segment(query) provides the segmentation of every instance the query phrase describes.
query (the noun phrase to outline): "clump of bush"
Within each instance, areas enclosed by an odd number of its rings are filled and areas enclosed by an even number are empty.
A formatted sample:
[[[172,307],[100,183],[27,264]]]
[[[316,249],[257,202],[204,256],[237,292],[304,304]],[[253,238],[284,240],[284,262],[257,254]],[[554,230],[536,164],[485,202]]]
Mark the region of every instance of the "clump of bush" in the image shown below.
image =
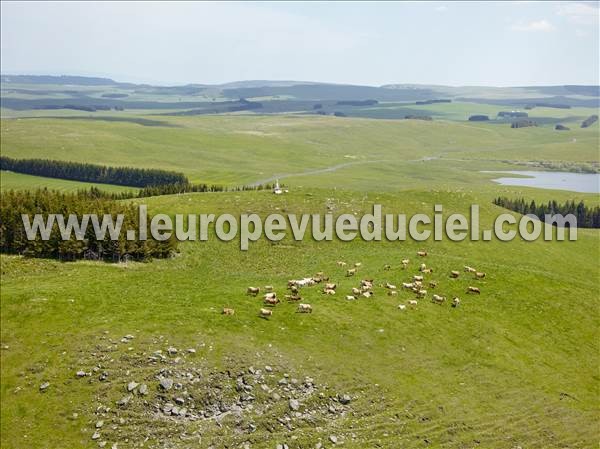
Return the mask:
[[[581,127],[582,128],[586,128],[590,126],[596,122],[597,120],[598,122],[598,115],[592,115],[582,122]]]
[[[479,115],[471,115],[468,120],[471,121],[489,121],[489,117],[487,115],[483,115],[477,114]]]
[[[519,120],[512,123],[511,124],[511,128],[519,128],[530,127],[534,127],[538,126],[536,122],[531,120]]]

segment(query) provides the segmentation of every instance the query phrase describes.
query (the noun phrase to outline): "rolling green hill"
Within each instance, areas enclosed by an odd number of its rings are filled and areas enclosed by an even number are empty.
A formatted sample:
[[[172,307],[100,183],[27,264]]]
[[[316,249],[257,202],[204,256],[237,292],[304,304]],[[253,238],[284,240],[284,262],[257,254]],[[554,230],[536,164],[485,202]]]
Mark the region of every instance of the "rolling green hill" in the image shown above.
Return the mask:
[[[449,242],[374,242],[258,241],[243,253],[237,241],[181,242],[178,257],[146,263],[62,262],[1,255],[0,345],[1,369],[0,447],[15,449],[111,448],[273,448],[286,443],[290,449],[327,448],[589,448],[598,445],[599,391],[599,230],[579,229],[577,242]],[[443,204],[445,216],[480,204],[483,229],[503,210],[491,204],[496,197],[600,203],[599,195],[497,185],[494,170],[538,169],[541,160],[556,168],[595,170],[600,162],[598,124],[582,130],[577,123],[597,110],[593,108],[536,108],[528,112],[541,126],[512,130],[507,122],[467,123],[469,114],[497,114],[503,106],[455,102],[423,106],[386,103],[347,110],[364,118],[292,114],[154,115],[157,111],[2,110],[0,153],[13,158],[42,158],[179,171],[195,182],[233,186],[281,180],[291,191],[279,197],[265,191],[168,195],[129,201],[147,204],[151,213],[259,213],[366,213],[377,202],[389,213],[433,213],[434,204]],[[321,271],[338,285],[335,296],[321,294],[322,284],[302,289],[303,302],[313,305],[313,314],[296,314],[297,304],[282,300],[269,319],[258,318],[262,300],[246,295],[246,288],[271,285],[282,299],[289,279],[312,276]],[[398,309],[415,296],[402,289],[388,297],[384,282],[400,285],[412,279],[422,261],[435,271],[425,279],[439,282],[415,308]],[[71,192],[88,184],[2,172],[1,189],[48,187]],[[435,117],[433,121],[372,119],[406,107]],[[374,298],[345,299],[362,278],[375,281]],[[458,308],[431,303],[432,292],[462,299]],[[132,86],[112,85],[96,89],[95,95],[127,92]],[[465,264],[487,273],[481,281],[462,271]],[[338,262],[362,263],[354,278]],[[571,131],[554,131],[556,121],[571,126]],[[170,97],[147,86],[143,94]],[[475,284],[482,294],[467,295],[466,288]],[[223,307],[236,309],[233,316],[221,315]],[[101,185],[101,189],[117,191],[129,188]],[[416,257],[420,248],[429,251],[426,259]],[[185,408],[188,413],[172,414],[172,407]],[[261,88],[257,85],[236,85],[231,88]],[[460,270],[458,280],[450,277],[451,270]],[[411,259],[404,271],[400,261]],[[564,94],[551,89],[547,96]]]
[[[173,126],[145,126],[129,122],[113,122],[41,118],[22,120],[2,119],[2,155],[18,158],[46,158],[111,165],[124,165],[172,170],[184,172],[192,181],[236,186],[255,182],[285,174],[297,175],[350,163],[346,168],[319,177],[313,181],[320,186],[343,185],[346,170],[352,171],[353,182],[345,183],[359,189],[389,189],[406,188],[418,183],[429,183],[437,168],[455,167],[455,175],[437,175],[437,179],[468,186],[473,180],[482,177],[477,171],[510,167],[504,161],[533,161],[538,160],[588,162],[597,161],[598,125],[583,129],[573,127],[569,132],[558,132],[547,126],[514,130],[506,124],[437,121],[427,122],[416,120],[377,120],[286,115],[266,116],[234,116],[162,117],[161,120]],[[432,171],[415,168],[415,164],[433,167]],[[565,111],[548,109],[547,114],[553,116]],[[356,176],[363,177],[364,181],[355,180]],[[580,111],[582,117],[589,111]],[[440,104],[441,110],[449,108]]]
[[[257,242],[241,253],[236,242],[193,242],[182,245],[182,256],[172,260],[117,265],[89,262],[66,263],[2,256],[2,447],[93,447],[94,422],[104,420],[100,441],[131,448],[148,436],[148,448],[169,440],[174,447],[197,447],[191,437],[201,435],[202,447],[214,445],[269,447],[286,442],[307,448],[334,435],[348,447],[459,447],[477,445],[488,448],[523,447],[592,447],[598,439],[598,346],[597,285],[598,233],[594,230],[580,230],[578,242],[381,243],[367,242]],[[312,377],[323,397],[339,411],[315,416],[317,426],[293,415],[289,430],[276,420],[288,415],[287,398],[260,415],[247,409],[240,425],[234,417],[193,422],[154,415],[154,404],[164,404],[156,376],[165,368],[172,375],[201,367],[204,373],[264,371],[267,365],[275,368],[265,382],[286,396],[277,382],[286,372],[293,378]],[[489,204],[485,195],[443,191],[357,194],[340,190],[300,189],[280,197],[256,192],[167,196],[147,200],[152,211],[173,213],[300,212],[324,212],[332,204],[336,212],[366,212],[373,201],[381,202],[388,212],[429,212],[440,202],[447,212],[465,211],[470,202],[482,203],[483,227],[501,210]],[[348,301],[344,298],[362,277],[397,284],[410,280],[422,260],[435,270],[430,278],[438,281],[437,293],[462,297],[457,309],[421,300],[416,309],[401,311],[396,306],[413,297],[404,291],[392,298],[379,286],[373,298]],[[246,296],[246,287],[271,284],[283,296],[287,280],[310,275],[322,270],[339,285],[337,296],[323,296],[318,286],[303,289],[304,302],[312,303],[315,312],[309,315],[295,314],[295,304],[279,303],[269,321],[257,317],[262,300]],[[145,382],[150,387],[146,399],[135,397],[126,408],[116,407],[130,381]],[[464,274],[458,279],[449,279],[449,271],[467,264],[488,273],[482,282]],[[357,278],[346,278],[338,260],[363,263]],[[155,351],[176,347],[180,353],[158,363],[148,361]],[[353,401],[345,407],[326,398],[348,393]],[[315,399],[301,397],[301,411],[315,409]],[[483,290],[480,296],[465,295],[466,287],[475,283]],[[220,316],[221,307],[235,307],[235,316]],[[425,247],[430,255],[418,261],[415,252]],[[402,258],[412,259],[406,271],[399,267]],[[92,377],[76,378],[76,371],[90,372]],[[37,391],[42,382],[50,382],[47,392]],[[259,409],[270,401],[259,397],[256,403]],[[256,426],[256,431],[242,431],[249,422]],[[105,371],[109,380],[96,380]],[[120,342],[129,333],[135,338]]]

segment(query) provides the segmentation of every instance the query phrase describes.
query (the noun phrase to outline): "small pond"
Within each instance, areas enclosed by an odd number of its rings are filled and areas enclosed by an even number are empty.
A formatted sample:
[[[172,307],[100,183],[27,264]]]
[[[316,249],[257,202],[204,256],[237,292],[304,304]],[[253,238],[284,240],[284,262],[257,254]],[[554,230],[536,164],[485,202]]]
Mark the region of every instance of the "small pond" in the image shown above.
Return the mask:
[[[600,174],[588,174],[565,172],[533,171],[494,171],[493,173],[505,173],[528,177],[501,177],[492,180],[503,185],[533,187],[545,189],[549,189],[564,190],[583,193],[600,193]],[[490,173],[490,171],[485,172]]]

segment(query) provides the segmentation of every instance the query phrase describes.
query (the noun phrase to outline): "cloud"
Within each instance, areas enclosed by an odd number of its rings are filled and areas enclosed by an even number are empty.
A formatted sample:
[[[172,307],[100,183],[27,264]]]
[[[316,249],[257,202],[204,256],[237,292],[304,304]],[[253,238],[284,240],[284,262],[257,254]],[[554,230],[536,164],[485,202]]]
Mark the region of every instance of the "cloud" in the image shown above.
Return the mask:
[[[591,3],[583,2],[575,2],[571,3],[560,4],[557,8],[557,13],[558,15],[566,18],[569,22],[581,25],[592,25],[598,23],[600,11],[596,2]]]
[[[544,19],[541,20],[533,21],[525,23],[521,23],[513,25],[512,29],[517,31],[534,32],[550,32],[555,30],[555,27],[548,21]]]

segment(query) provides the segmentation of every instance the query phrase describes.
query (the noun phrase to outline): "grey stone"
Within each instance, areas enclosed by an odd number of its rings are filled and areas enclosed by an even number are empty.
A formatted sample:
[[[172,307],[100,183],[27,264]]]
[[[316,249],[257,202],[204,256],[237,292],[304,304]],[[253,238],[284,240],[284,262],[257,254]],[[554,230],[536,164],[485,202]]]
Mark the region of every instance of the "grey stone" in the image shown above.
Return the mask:
[[[290,399],[289,404],[289,406],[292,411],[296,411],[299,410],[300,406],[300,404],[298,400],[294,399]]]
[[[50,384],[49,382],[45,382],[40,385],[39,390],[43,392],[49,388]]]
[[[127,388],[128,391],[131,392],[136,389],[139,384],[137,382],[133,381],[132,381],[128,383]]]
[[[125,396],[118,401],[117,400],[117,405],[120,406],[125,406],[128,404],[132,397],[131,395],[126,395],[128,396]]]
[[[146,395],[148,392],[148,388],[146,384],[141,384],[138,389],[138,393],[141,395]]]
[[[349,394],[346,394],[342,395],[338,395],[338,399],[341,404],[345,405],[350,403],[352,399]]]
[[[164,389],[166,390],[170,390],[173,386],[173,380],[168,378],[161,378],[160,382],[160,386]]]

